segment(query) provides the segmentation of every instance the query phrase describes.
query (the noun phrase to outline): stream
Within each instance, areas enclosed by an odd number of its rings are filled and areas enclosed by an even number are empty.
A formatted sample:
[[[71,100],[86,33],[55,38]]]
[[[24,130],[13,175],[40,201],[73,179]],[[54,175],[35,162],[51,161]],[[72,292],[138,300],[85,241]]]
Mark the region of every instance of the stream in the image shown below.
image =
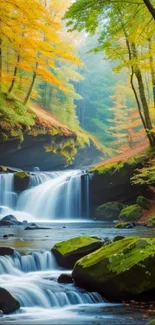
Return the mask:
[[[7,289],[10,292],[19,300],[21,307],[16,313],[9,315],[2,315],[0,318],[0,324],[25,324],[82,325],[86,324],[93,325],[145,325],[151,317],[149,310],[149,306],[140,307],[139,304],[110,304],[96,292],[87,292],[73,284],[60,284],[56,281],[61,273],[71,273],[71,270],[65,270],[58,266],[54,257],[50,250],[55,243],[78,236],[83,235],[97,236],[103,239],[107,237],[111,239],[115,236],[119,234],[126,236],[134,235],[152,237],[154,236],[154,230],[141,227],[128,230],[124,229],[120,230],[114,229],[112,223],[96,222],[89,215],[89,176],[79,171],[65,171],[67,172],[39,173],[31,173],[29,187],[26,191],[17,194],[14,190],[14,178],[13,174],[0,174],[0,219],[9,214],[16,216],[19,221],[37,222],[37,225],[41,225],[50,227],[50,229],[44,230],[25,230],[25,225],[6,227],[0,227],[0,246],[11,246],[15,248],[14,256],[0,256],[0,286]],[[11,234],[6,241],[3,237],[3,234]],[[85,185],[83,190],[82,183],[82,177],[85,177]]]

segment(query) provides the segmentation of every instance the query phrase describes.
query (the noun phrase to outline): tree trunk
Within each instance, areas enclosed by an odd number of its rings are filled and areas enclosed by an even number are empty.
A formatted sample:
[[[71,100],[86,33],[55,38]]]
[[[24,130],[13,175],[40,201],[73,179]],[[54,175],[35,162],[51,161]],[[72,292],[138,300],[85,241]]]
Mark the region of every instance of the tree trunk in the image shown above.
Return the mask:
[[[145,93],[145,89],[141,72],[139,66],[136,64],[135,63],[134,69],[135,75],[137,79],[139,90],[139,94],[141,101],[143,109],[145,121],[145,124],[147,129],[147,133],[150,143],[151,146],[155,146],[155,134],[152,133],[153,128],[150,116],[149,109]],[[137,60],[137,52],[136,47],[134,43],[131,44],[133,57]]]
[[[152,52],[151,40],[149,40],[149,48],[150,58],[149,56],[150,64],[151,75],[152,83],[153,94],[154,108],[155,106],[155,75],[154,62]]]
[[[32,81],[29,88],[28,92],[23,103],[25,105],[26,105],[31,95],[32,91],[36,78],[37,75],[35,71],[33,74],[33,76]]]
[[[144,3],[152,16],[155,21],[155,9],[151,3],[150,0],[143,0]]]
[[[9,94],[11,92],[14,86],[15,82],[16,74],[17,76],[18,66],[17,68],[19,61],[20,63],[20,57],[18,54],[16,65],[14,69],[14,71],[12,81],[10,86],[8,90]]]
[[[3,66],[2,61],[2,40],[0,37],[0,93],[2,90],[2,64]]]

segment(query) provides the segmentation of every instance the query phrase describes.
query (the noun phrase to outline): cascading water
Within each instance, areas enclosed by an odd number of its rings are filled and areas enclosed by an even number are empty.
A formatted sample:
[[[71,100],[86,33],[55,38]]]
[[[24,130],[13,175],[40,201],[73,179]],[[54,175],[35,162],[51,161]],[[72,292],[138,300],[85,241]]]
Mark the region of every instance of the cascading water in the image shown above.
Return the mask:
[[[30,180],[28,189],[19,194],[13,192],[13,174],[0,174],[0,191],[1,195],[0,200],[0,207],[4,207],[0,211],[1,217],[7,214],[12,214],[15,216],[21,221],[25,219],[29,221],[35,220],[46,221],[44,220],[78,219],[82,218],[82,208],[83,204],[82,199],[82,179],[83,173],[79,170],[75,171],[56,172],[42,173],[44,172],[30,174]],[[89,217],[89,177],[86,177],[86,184],[85,189],[86,193],[84,199],[86,202],[85,217]]]
[[[97,293],[90,293],[78,289],[73,284],[65,285],[57,283],[57,277],[62,271],[58,267],[52,254],[47,251],[42,252],[35,252],[31,255],[22,256],[16,252],[13,257],[7,256],[0,257],[0,286],[6,289],[17,298],[22,308],[17,313],[21,316],[21,312],[23,316],[27,313],[27,308],[31,308],[31,315],[39,307],[44,309],[57,308],[68,306],[86,304],[102,303],[104,302],[101,296]],[[13,317],[18,317],[16,313],[16,316],[10,316]]]

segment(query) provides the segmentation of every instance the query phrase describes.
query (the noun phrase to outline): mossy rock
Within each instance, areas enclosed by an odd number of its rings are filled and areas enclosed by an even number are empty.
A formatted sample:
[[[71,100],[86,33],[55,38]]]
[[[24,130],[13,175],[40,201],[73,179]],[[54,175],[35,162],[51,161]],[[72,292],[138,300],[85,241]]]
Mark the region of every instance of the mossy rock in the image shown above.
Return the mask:
[[[109,202],[97,207],[95,213],[95,217],[100,220],[111,221],[118,219],[118,217],[120,213],[124,206],[121,203],[117,202]]]
[[[134,223],[124,222],[121,222],[117,223],[114,227],[114,228],[119,229],[129,229],[135,227],[135,224]]]
[[[119,236],[115,236],[113,239],[113,242],[120,241],[118,240],[122,240],[126,237],[120,235]]]
[[[103,295],[108,300],[114,302],[118,302],[129,299],[145,299],[145,294],[148,300],[149,294],[155,293],[155,239],[145,239],[147,238],[140,239],[136,237],[129,237],[122,240],[117,241],[96,251],[96,252],[88,255],[77,262],[73,270],[72,276],[77,285],[81,286],[90,291],[97,291]]]
[[[153,216],[149,219],[149,223],[152,223],[150,224],[155,225],[155,216]]]
[[[155,325],[155,320],[152,321],[147,324],[148,325]]]
[[[149,209],[150,205],[150,201],[146,198],[143,196],[138,196],[136,202],[139,206],[145,209]]]
[[[20,304],[18,300],[13,296],[5,289],[4,288],[0,288],[0,311],[1,309],[4,314],[9,314],[13,313],[19,309],[20,308]]]
[[[138,220],[141,216],[143,212],[142,208],[137,204],[133,204],[135,205],[131,205],[124,208],[121,212],[119,216],[119,219],[126,221],[134,221]]]
[[[20,172],[16,172],[14,175],[14,187],[15,191],[24,191],[24,190],[28,189],[30,178],[30,177],[29,173],[22,171]]]
[[[72,268],[79,259],[88,254],[98,249],[103,245],[101,241],[100,240],[93,237],[83,236],[79,237],[78,237],[65,241],[61,242],[55,245],[52,249],[53,254],[54,254],[59,265],[66,267],[70,267]]]

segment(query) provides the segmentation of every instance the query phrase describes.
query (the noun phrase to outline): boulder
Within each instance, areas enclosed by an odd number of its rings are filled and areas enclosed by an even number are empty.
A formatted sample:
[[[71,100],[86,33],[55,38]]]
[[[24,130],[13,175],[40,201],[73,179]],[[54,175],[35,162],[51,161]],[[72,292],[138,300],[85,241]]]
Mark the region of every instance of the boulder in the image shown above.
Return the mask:
[[[68,284],[73,283],[73,280],[71,275],[67,274],[61,274],[58,278],[57,282],[59,283],[63,283]]]
[[[21,225],[22,223],[17,220],[16,217],[13,216],[13,215],[10,215],[6,216],[0,220],[0,226],[10,226],[17,225]]]
[[[0,247],[0,256],[5,256],[6,255],[13,256],[14,255],[14,251],[15,251],[13,248],[9,247]]]
[[[114,242],[124,239],[126,237],[119,235],[121,236],[116,236],[113,238],[113,242]]]
[[[10,314],[16,311],[20,308],[20,304],[18,300],[13,296],[5,289],[4,288],[0,288],[0,310],[5,314]]]
[[[52,228],[47,227],[41,227],[37,225],[33,226],[28,226],[24,229],[27,230],[48,230]]]
[[[139,299],[146,300],[154,296],[155,292],[155,239],[140,239],[136,237],[128,237],[113,243],[100,249],[94,253],[88,255],[78,261],[73,270],[72,276],[76,284],[83,287],[88,290],[93,291],[97,291],[103,295],[108,300],[112,302],[118,302],[130,299]]]
[[[117,229],[131,229],[135,227],[136,225],[133,221],[133,223],[124,222],[120,222],[116,224],[115,227]]]
[[[98,249],[103,245],[101,241],[92,237],[82,236],[81,237],[77,237],[66,241],[61,242],[55,245],[52,249],[53,254],[54,254],[59,265],[64,266],[62,267],[72,268],[77,261],[82,257]]]
[[[155,320],[152,321],[147,324],[148,325],[155,325]]]
[[[150,201],[146,198],[143,196],[138,196],[136,202],[140,207],[145,209],[149,209],[150,205]]]
[[[96,219],[100,220],[111,221],[118,219],[118,217],[120,213],[124,206],[121,203],[117,202],[109,202],[97,207],[95,211],[95,215]]]
[[[123,220],[124,221],[135,221],[139,219],[142,215],[143,213],[143,209],[137,204],[133,204],[135,205],[131,205],[126,207],[120,212],[119,219]]]
[[[23,171],[19,172],[16,172],[14,175],[14,188],[16,192],[24,191],[24,190],[28,189],[30,178],[30,177],[29,173],[27,173]]]

